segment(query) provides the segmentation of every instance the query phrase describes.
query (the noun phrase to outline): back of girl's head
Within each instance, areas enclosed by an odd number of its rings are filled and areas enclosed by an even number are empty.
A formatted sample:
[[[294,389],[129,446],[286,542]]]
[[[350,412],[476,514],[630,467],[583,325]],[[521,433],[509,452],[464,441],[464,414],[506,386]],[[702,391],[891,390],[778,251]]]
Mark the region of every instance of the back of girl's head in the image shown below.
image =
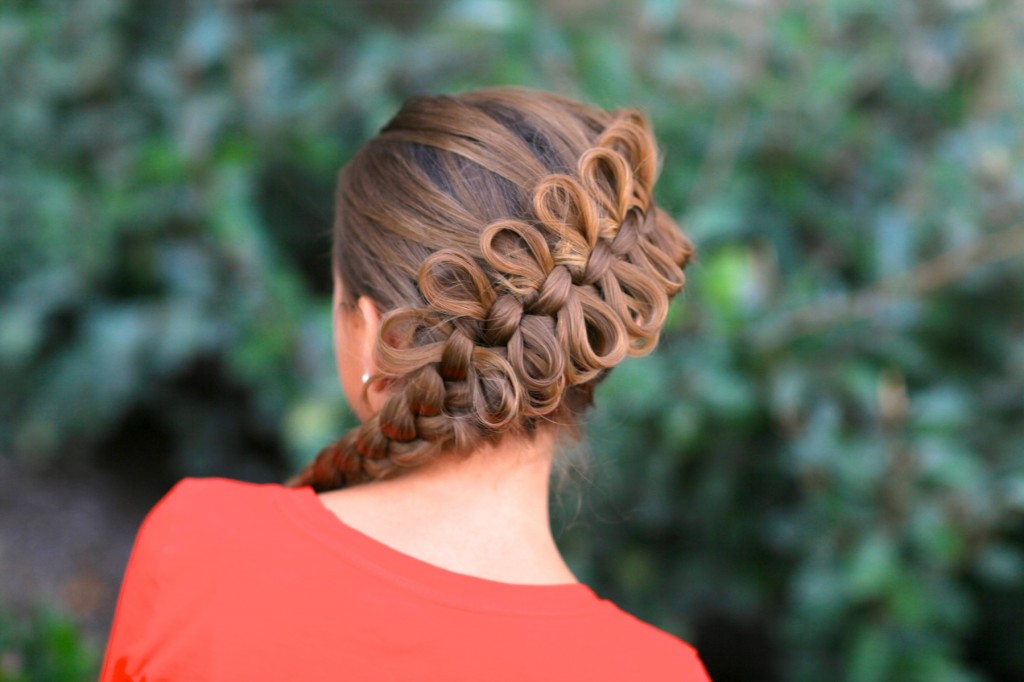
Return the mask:
[[[343,169],[337,190],[334,259],[346,306],[367,295],[383,315],[376,349],[377,379],[388,389],[380,411],[322,451],[291,483],[324,490],[395,474],[448,454],[465,454],[509,435],[528,436],[540,429],[563,426],[573,430],[598,381],[626,356],[647,353],[655,346],[671,297],[680,290],[694,249],[670,218],[653,203],[652,191],[658,168],[657,149],[646,120],[636,111],[607,112],[543,92],[494,88],[451,96],[413,98]]]

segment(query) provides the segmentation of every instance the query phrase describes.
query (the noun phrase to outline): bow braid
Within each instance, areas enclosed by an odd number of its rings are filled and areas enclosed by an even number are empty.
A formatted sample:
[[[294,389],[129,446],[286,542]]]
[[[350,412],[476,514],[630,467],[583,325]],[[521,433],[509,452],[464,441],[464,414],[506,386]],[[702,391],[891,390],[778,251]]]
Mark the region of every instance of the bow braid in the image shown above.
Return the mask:
[[[693,247],[667,215],[653,204],[652,190],[657,171],[657,152],[645,118],[633,111],[606,114],[547,94],[495,89],[449,98],[413,100],[345,171],[339,191],[338,241],[346,252],[364,250],[372,266],[397,272],[364,270],[362,279],[405,296],[389,306],[378,290],[363,291],[385,308],[376,350],[378,376],[389,383],[382,409],[325,449],[291,483],[325,490],[397,474],[401,469],[419,466],[445,453],[467,453],[508,433],[530,434],[545,422],[571,423],[596,382],[626,356],[647,353],[655,346],[671,299],[684,285],[683,268],[693,257]],[[351,287],[345,270],[365,266],[351,263],[354,253],[341,253],[337,259],[346,291]]]

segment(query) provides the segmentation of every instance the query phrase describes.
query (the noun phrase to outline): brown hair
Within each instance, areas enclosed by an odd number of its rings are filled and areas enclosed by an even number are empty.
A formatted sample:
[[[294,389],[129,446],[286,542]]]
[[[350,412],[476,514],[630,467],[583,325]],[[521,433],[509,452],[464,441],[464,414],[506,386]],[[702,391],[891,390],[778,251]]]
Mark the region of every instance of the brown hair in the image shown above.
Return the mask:
[[[625,356],[648,353],[655,345],[671,298],[684,284],[683,268],[693,257],[693,247],[666,213],[653,204],[652,190],[658,170],[657,149],[645,118],[634,110],[607,112],[544,92],[504,88],[413,99],[342,169],[337,190],[334,259],[346,306],[367,295],[383,313],[376,348],[377,374],[389,387],[381,410],[325,449],[289,483],[325,490],[392,475],[446,453],[466,453],[511,433],[528,435],[548,423],[574,428],[598,381]]]

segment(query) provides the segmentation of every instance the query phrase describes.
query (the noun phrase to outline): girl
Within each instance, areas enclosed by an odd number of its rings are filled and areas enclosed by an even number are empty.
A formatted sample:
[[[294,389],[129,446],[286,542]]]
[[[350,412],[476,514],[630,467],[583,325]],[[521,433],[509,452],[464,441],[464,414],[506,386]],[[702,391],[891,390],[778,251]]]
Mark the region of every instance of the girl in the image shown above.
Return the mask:
[[[681,289],[694,248],[651,197],[659,159],[645,118],[633,111],[606,112],[550,94],[511,88],[411,99],[342,171],[336,195],[334,337],[341,385],[362,423],[323,451],[286,486],[249,484],[219,479],[184,480],[159,503],[142,526],[127,570],[102,676],[102,680],[683,680],[709,679],[692,647],[628,615],[577,582],[554,545],[548,517],[548,481],[559,434],[573,434],[598,382],[624,358],[652,351],[672,297]]]

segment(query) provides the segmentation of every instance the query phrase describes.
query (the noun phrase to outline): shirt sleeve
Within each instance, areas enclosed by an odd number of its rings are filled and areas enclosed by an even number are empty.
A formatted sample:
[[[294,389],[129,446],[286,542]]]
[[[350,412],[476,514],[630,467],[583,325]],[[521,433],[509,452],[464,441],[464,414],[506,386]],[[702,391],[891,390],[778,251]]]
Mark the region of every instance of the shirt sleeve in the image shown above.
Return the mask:
[[[194,483],[187,479],[175,486],[149,513],[138,532],[121,587],[111,633],[104,658],[100,682],[155,682],[162,679],[203,679],[198,667],[203,665],[202,651],[196,648],[203,640],[198,631],[203,621],[201,611],[204,577],[196,568],[198,563],[193,540],[200,525],[203,509],[195,504]],[[176,669],[185,662],[189,669]]]

